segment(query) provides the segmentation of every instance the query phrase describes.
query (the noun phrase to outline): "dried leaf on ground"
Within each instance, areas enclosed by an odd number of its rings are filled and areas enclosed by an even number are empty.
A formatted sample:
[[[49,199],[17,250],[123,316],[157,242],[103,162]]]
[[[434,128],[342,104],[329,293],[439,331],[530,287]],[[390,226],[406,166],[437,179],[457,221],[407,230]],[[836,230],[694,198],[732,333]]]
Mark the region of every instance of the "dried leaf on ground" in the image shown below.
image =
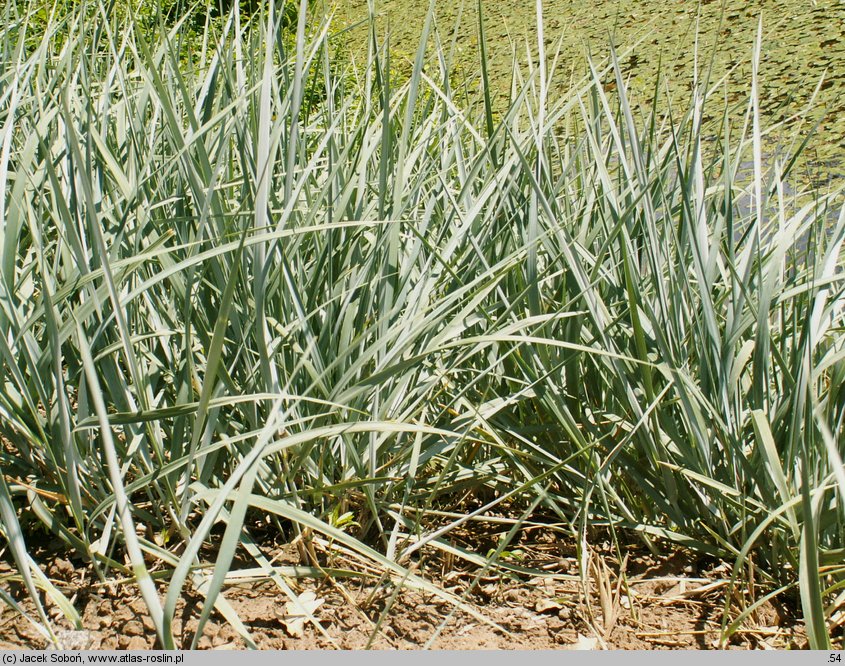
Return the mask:
[[[589,637],[579,634],[576,643],[569,648],[573,650],[593,650],[597,649],[597,645],[598,641],[596,637]]]
[[[305,591],[299,595],[296,602],[291,601],[286,603],[284,613],[277,614],[286,631],[291,637],[300,638],[303,636],[306,621],[313,616],[315,611],[324,603],[324,599],[318,599],[313,591]]]
[[[536,612],[541,613],[547,613],[556,612],[562,609],[563,605],[559,602],[553,599],[544,598],[536,601],[535,608]]]

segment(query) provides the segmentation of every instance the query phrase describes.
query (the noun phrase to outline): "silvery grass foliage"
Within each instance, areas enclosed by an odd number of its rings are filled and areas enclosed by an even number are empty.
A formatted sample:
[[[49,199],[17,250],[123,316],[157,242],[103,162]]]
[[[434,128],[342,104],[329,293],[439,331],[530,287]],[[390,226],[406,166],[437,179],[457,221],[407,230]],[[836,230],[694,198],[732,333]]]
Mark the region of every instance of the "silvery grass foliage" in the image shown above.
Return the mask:
[[[773,594],[800,596],[812,647],[826,647],[842,601],[843,509],[842,426],[845,413],[842,246],[845,223],[838,194],[799,197],[785,186],[791,158],[765,160],[755,74],[744,124],[703,122],[705,103],[718,106],[719,84],[702,76],[684,104],[653,101],[675,111],[643,117],[632,111],[615,55],[565,94],[551,93],[556,60],[539,38],[539,64],[515,70],[511,98],[498,115],[481,66],[481,102],[472,105],[449,79],[449,55],[430,12],[410,75],[400,79],[374,29],[366,63],[353,68],[335,60],[329,22],[308,26],[303,1],[294,43],[277,38],[279,16],[272,4],[248,23],[233,9],[220,34],[207,34],[201,51],[184,58],[177,26],[154,36],[104,18],[93,31],[81,13],[53,18],[35,51],[26,50],[26,10],[7,3],[0,33],[3,63],[0,82],[0,398],[2,537],[39,615],[31,618],[49,640],[56,639],[46,608],[56,606],[77,627],[80,615],[32,557],[45,532],[101,577],[128,576],[142,592],[162,647],[172,648],[175,604],[188,587],[204,597],[201,624],[217,611],[253,646],[252,638],[224,597],[227,584],[265,577],[294,599],[291,577],[335,575],[331,562],[278,567],[262,538],[268,524],[285,538],[320,544],[400,585],[423,589],[475,614],[470,605],[427,580],[415,563],[426,550],[440,549],[476,565],[527,573],[522,566],[499,556],[523,524],[543,519],[580,545],[584,577],[591,529],[609,530],[619,554],[636,537],[653,548],[684,547],[724,559],[734,566],[722,640]],[[495,510],[507,512],[505,537],[493,554],[466,551],[449,542],[450,529]],[[69,35],[57,51],[50,45],[57,29]],[[703,143],[704,127],[716,128],[718,140]],[[751,160],[751,178],[736,175]]]

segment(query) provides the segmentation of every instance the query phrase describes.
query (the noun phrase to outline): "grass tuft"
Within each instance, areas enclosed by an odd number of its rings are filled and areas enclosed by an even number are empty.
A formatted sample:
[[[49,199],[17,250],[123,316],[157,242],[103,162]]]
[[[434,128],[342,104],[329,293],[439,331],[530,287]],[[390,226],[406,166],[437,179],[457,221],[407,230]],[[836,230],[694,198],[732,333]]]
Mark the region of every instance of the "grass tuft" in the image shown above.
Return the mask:
[[[178,29],[149,41],[130,21],[92,36],[81,28],[83,9],[50,19],[36,49],[29,49],[28,16],[0,25],[0,401],[2,531],[48,638],[55,640],[38,589],[42,575],[27,546],[41,528],[105,579],[116,572],[131,575],[141,588],[162,647],[176,647],[171,625],[176,602],[187,583],[205,597],[201,625],[215,609],[254,645],[224,594],[245,558],[296,598],[263,549],[255,517],[259,512],[289,539],[320,532],[396,579],[479,614],[414,569],[424,548],[448,548],[448,535],[466,516],[443,525],[440,508],[466,492],[477,498],[480,516],[501,506],[519,516],[555,515],[584,553],[592,528],[609,528],[620,551],[634,535],[653,548],[665,543],[732,561],[737,598],[751,564],[762,589],[801,597],[812,648],[829,648],[827,624],[841,602],[845,479],[842,474],[845,367],[843,245],[845,224],[841,193],[796,192],[785,175],[794,158],[763,155],[756,45],[745,126],[702,121],[720,88],[695,88],[686,104],[642,117],[632,111],[616,52],[564,95],[551,92],[552,65],[516,71],[513,101],[494,118],[485,67],[475,103],[454,92],[446,54],[422,41],[407,79],[398,79],[373,27],[368,61],[357,68],[335,59],[330,24],[308,25],[301,1],[294,45],[279,37],[285,13],[274,7],[245,23],[234,6],[219,35],[206,35],[196,68],[179,58]],[[755,602],[726,609],[726,640]],[[216,524],[226,526],[212,563],[203,560]],[[74,606],[51,586],[46,597],[72,619]],[[438,37],[432,4],[423,32]],[[477,565],[480,555],[449,550]],[[168,589],[162,606],[155,584]]]

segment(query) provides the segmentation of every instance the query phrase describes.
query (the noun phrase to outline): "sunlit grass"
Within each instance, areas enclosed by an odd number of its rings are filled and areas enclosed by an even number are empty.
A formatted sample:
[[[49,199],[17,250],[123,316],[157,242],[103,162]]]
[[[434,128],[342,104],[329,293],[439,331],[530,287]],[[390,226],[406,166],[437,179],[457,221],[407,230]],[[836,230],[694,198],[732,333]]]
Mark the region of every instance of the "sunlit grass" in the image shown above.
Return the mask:
[[[271,8],[245,25],[234,12],[218,41],[206,40],[202,70],[184,71],[176,36],[150,44],[129,24],[91,36],[71,13],[62,50],[51,49],[54,25],[29,54],[22,24],[0,26],[4,65],[0,78],[0,413],[3,533],[49,637],[50,623],[40,599],[60,604],[70,622],[80,624],[72,604],[42,575],[27,546],[39,524],[102,577],[130,574],[140,586],[163,648],[176,647],[171,625],[177,601],[189,585],[205,597],[201,623],[216,608],[252,646],[252,639],[223,596],[239,553],[295,598],[255,534],[258,512],[288,536],[321,532],[397,579],[477,612],[408,568],[424,548],[447,548],[448,532],[464,519],[434,529],[428,514],[461,491],[491,498],[479,513],[504,505],[556,515],[584,554],[590,526],[609,528],[620,551],[634,538],[688,548],[733,562],[737,585],[751,564],[764,590],[799,594],[813,648],[829,645],[826,621],[841,604],[843,537],[842,423],[845,415],[842,246],[845,224],[838,193],[799,198],[784,183],[791,158],[764,160],[756,79],[750,82],[746,126],[720,125],[721,141],[703,148],[704,84],[674,114],[639,119],[629,110],[622,73],[612,57],[561,98],[547,92],[551,65],[515,72],[513,104],[494,119],[487,89],[472,107],[451,90],[444,51],[426,48],[436,29],[430,15],[409,77],[398,81],[375,34],[366,69],[333,66],[329,24],[307,27],[303,1],[294,42],[266,38],[280,19]],[[199,556],[217,523],[226,527],[212,563]],[[727,608],[725,640],[750,609]],[[599,81],[615,74],[617,94],[608,97]],[[361,527],[336,524],[350,510]]]

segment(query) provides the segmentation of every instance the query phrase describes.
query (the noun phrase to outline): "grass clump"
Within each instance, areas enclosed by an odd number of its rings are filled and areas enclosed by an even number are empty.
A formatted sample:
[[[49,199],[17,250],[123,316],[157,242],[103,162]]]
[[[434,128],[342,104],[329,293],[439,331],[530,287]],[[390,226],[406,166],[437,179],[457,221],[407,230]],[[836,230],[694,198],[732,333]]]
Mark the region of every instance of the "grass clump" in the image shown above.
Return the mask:
[[[470,491],[484,512],[503,505],[520,514],[534,507],[556,517],[584,552],[591,526],[610,528],[619,549],[635,534],[651,545],[668,542],[731,561],[738,585],[751,564],[766,590],[799,595],[813,648],[829,646],[827,622],[841,604],[843,370],[843,280],[841,254],[845,225],[838,193],[801,198],[785,185],[791,157],[764,162],[756,79],[751,81],[747,123],[735,128],[725,118],[715,150],[702,149],[704,86],[695,87],[682,114],[635,118],[615,56],[562,97],[549,97],[547,64],[516,77],[513,103],[495,120],[489,103],[468,107],[451,90],[446,56],[425,46],[436,32],[430,12],[409,78],[396,81],[386,52],[373,37],[367,66],[356,71],[333,65],[329,24],[307,27],[303,1],[292,41],[277,39],[284,15],[269,5],[262,21],[242,22],[235,6],[215,40],[203,40],[202,68],[186,68],[171,35],[150,43],[129,19],[94,46],[83,31],[72,31],[60,51],[51,47],[57,24],[49,24],[34,52],[27,51],[25,25],[0,28],[6,66],[0,78],[0,415],[3,535],[51,637],[42,592],[77,624],[75,608],[42,574],[28,547],[39,524],[104,578],[116,572],[135,577],[164,648],[175,647],[172,624],[176,602],[188,584],[205,597],[201,625],[215,609],[252,645],[250,634],[221,594],[237,558],[247,558],[290,593],[256,535],[258,514],[289,537],[320,532],[398,580],[469,608],[410,567],[425,549],[447,547],[448,532],[464,519],[432,529],[431,513]],[[752,608],[728,608],[724,639]],[[614,75],[618,94],[609,98],[600,81]]]

